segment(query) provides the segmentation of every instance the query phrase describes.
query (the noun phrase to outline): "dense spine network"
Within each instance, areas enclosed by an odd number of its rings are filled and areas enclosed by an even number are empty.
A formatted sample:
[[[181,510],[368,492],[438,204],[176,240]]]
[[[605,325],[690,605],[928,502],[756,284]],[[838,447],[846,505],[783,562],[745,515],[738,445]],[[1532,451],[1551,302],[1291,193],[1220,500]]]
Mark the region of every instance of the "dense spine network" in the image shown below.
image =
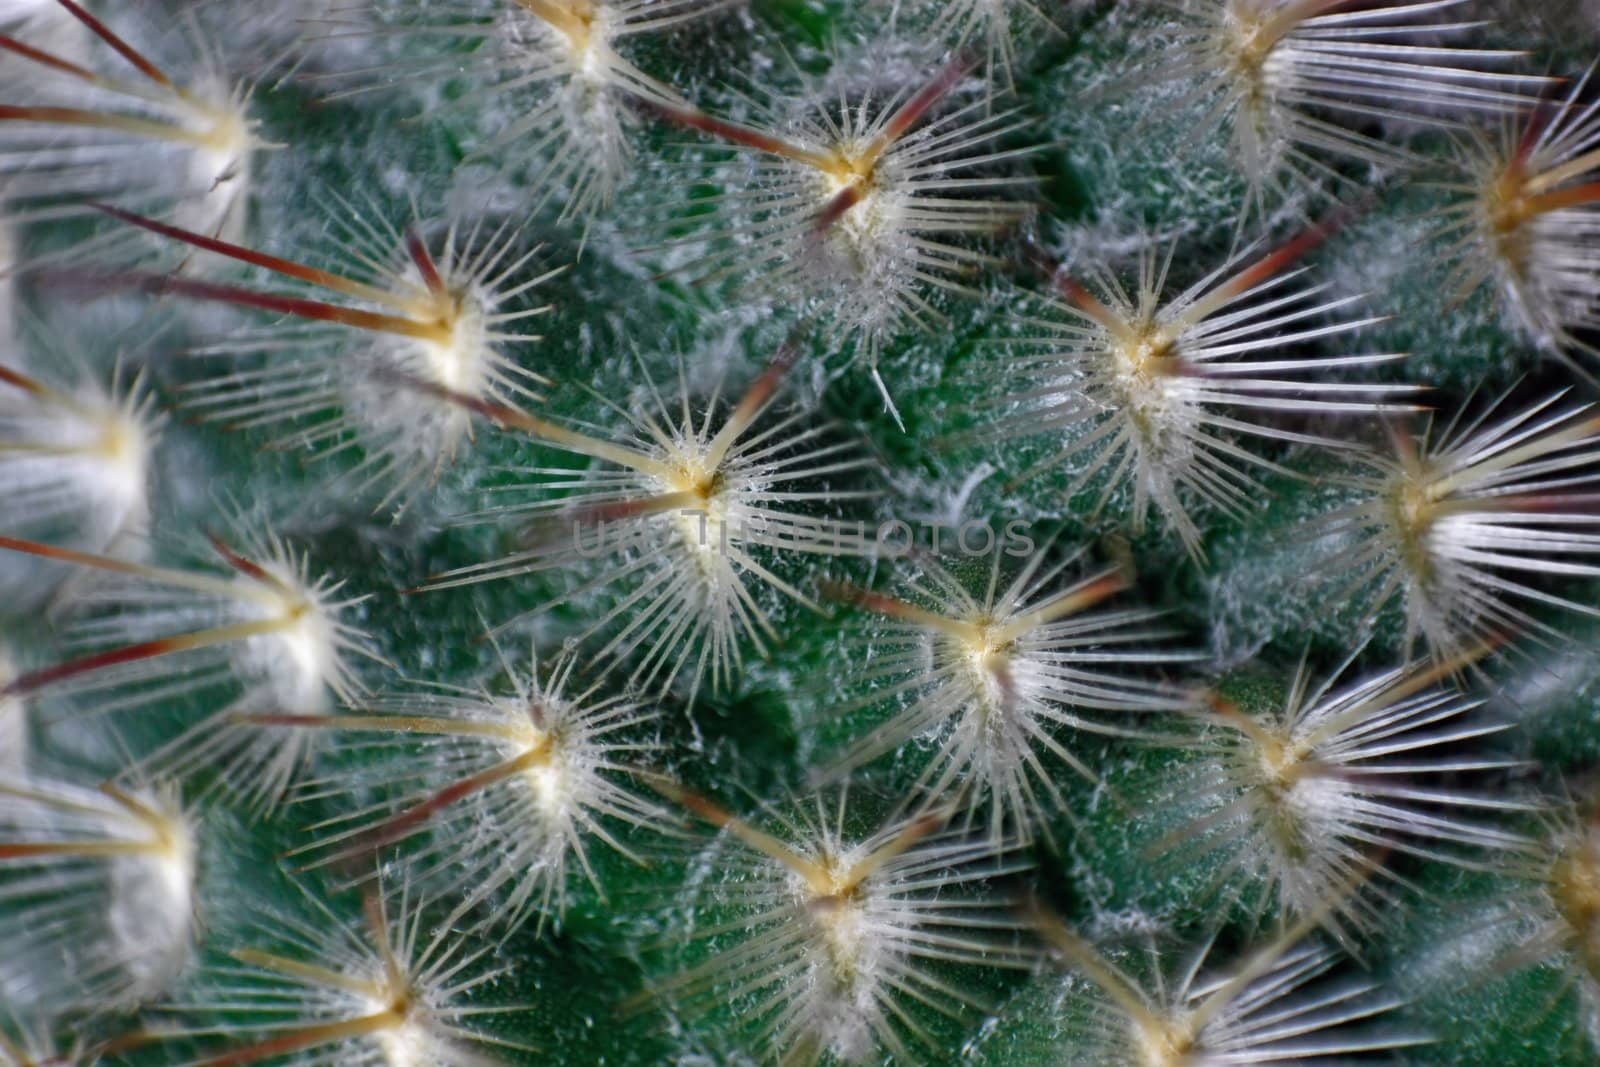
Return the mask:
[[[1425,931],[1484,875],[1501,894],[1447,963],[1547,968],[1600,1049],[1600,819],[1533,803],[1525,780],[1589,757],[1589,665],[1600,563],[1600,412],[1546,380],[1412,430],[1419,363],[1444,395],[1510,368],[1512,347],[1593,356],[1600,323],[1600,110],[1592,69],[1571,82],[1525,74],[1469,0],[877,0],[869,4],[655,0],[0,0],[0,574],[34,596],[0,595],[0,1067],[126,1062],[205,1067],[483,1067],[514,1062],[1028,1063],[1013,1038],[1078,1067],[1277,1067],[1426,1058],[1392,1013],[1458,984],[1408,969]],[[1454,169],[1384,297],[1416,362],[1362,343],[1383,320],[1305,259],[1358,212],[1406,240],[1412,178],[1429,156]],[[886,530],[971,513],[1101,538],[1083,552],[1001,547],[891,551]],[[1428,255],[1446,263],[1452,295],[1495,311],[1413,324]],[[1083,90],[1125,46],[1146,56],[1124,101]],[[1246,655],[1271,664],[1297,623],[1310,630],[1298,670],[1233,674]],[[1221,132],[1234,168],[1151,162]],[[780,796],[747,819],[680,782]],[[1357,187],[1371,193],[1277,247],[1277,230]],[[1094,241],[1100,266],[1078,276],[1039,261]],[[1543,735],[1519,696],[1580,709]],[[1170,923],[1206,933],[1188,955],[1156,942]],[[725,360],[788,329],[762,369]],[[815,693],[854,730],[808,719],[798,695]],[[1504,1030],[1441,1057],[1506,1056]],[[1117,948],[1117,929],[1150,932],[1147,961]],[[823,387],[851,361],[871,373],[855,390]],[[1548,659],[1491,656],[1528,641],[1556,646]],[[295,514],[268,525],[233,495]],[[643,352],[682,351],[669,381]],[[1073,909],[1075,928],[1049,916],[1034,892]],[[1566,41],[1539,61],[1583,70]],[[1558,1058],[1543,1017],[1530,1055]],[[65,336],[98,346],[62,367]],[[984,450],[957,463],[926,442]],[[1504,38],[1551,35],[1507,18]]]

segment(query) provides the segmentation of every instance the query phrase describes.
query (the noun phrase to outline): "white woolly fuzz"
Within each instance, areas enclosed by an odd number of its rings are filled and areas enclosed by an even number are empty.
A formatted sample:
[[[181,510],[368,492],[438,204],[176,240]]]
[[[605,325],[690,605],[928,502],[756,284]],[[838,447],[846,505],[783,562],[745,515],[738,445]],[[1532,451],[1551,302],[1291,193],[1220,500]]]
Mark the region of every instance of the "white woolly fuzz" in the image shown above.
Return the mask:
[[[1446,671],[1420,663],[1383,671],[1336,686],[1344,668],[1315,683],[1303,662],[1281,705],[1260,713],[1216,699],[1210,727],[1199,739],[1200,760],[1179,777],[1160,804],[1188,821],[1168,838],[1183,857],[1214,869],[1220,886],[1236,875],[1249,881],[1260,898],[1297,917],[1326,914],[1329,928],[1345,937],[1374,922],[1394,898],[1389,886],[1374,885],[1375,900],[1345,891],[1353,878],[1385,874],[1386,853],[1464,864],[1481,862],[1481,851],[1502,852],[1523,843],[1516,835],[1495,828],[1485,818],[1525,808],[1459,783],[1463,775],[1510,765],[1477,749],[1476,742],[1509,726],[1472,716],[1480,704],[1440,684]]]
[[[1299,355],[1291,346],[1341,336],[1379,320],[1337,316],[1362,298],[1327,296],[1327,285],[1302,283],[1306,268],[1290,265],[1327,233],[1319,228],[1262,257],[1248,248],[1173,297],[1164,296],[1171,255],[1163,263],[1146,256],[1131,294],[1114,274],[1103,271],[1093,277],[1090,289],[1064,279],[1057,282],[1066,302],[1055,303],[1052,317],[1029,321],[1034,333],[1015,342],[1021,350],[1002,368],[1017,379],[1018,390],[1000,399],[1004,413],[978,436],[997,442],[1048,434],[1061,440],[1060,448],[1014,478],[1018,483],[1060,465],[1074,476],[1063,496],[1069,497],[1099,480],[1098,511],[1118,493],[1131,492],[1130,525],[1136,533],[1144,531],[1152,507],[1179,536],[1192,555],[1201,557],[1201,528],[1190,511],[1197,502],[1239,516],[1262,498],[1254,470],[1283,470],[1237,443],[1237,435],[1333,448],[1345,447],[1335,440],[1273,426],[1261,418],[1275,414],[1373,414],[1407,409],[1395,401],[1416,387],[1326,380],[1327,372],[1384,364],[1404,357],[1386,353],[1315,356]]]
[[[530,400],[545,378],[520,366],[508,348],[537,337],[517,331],[517,324],[547,311],[548,307],[518,307],[517,300],[555,272],[518,277],[541,249],[512,252],[522,230],[508,221],[487,235],[478,224],[464,232],[452,223],[434,251],[415,232],[399,232],[379,211],[341,202],[336,259],[355,268],[344,274],[285,259],[122,212],[112,213],[126,222],[215,255],[257,267],[257,279],[246,287],[147,274],[111,280],[112,284],[274,313],[273,327],[248,329],[196,351],[198,355],[227,360],[235,369],[192,387],[188,404],[204,416],[238,428],[273,427],[280,447],[304,446],[320,456],[358,447],[363,457],[354,470],[355,492],[382,485],[382,504],[435,481],[471,438],[472,411],[439,395],[443,391],[471,403],[514,404]]]
[[[193,40],[186,78],[175,78],[73,0],[55,2],[94,36],[94,47],[82,58],[55,54],[50,34],[33,35],[37,20],[23,24],[0,62],[0,84],[6,87],[6,106],[0,109],[0,170],[9,200],[23,204],[109,198],[160,212],[182,226],[212,235],[236,239],[244,225],[258,143],[246,90],[227,81],[203,43]]]
[[[303,783],[306,793],[320,799],[338,791],[366,793],[382,785],[386,799],[319,826],[316,842],[299,850],[318,864],[338,864],[402,841],[412,845],[401,857],[416,883],[439,882],[443,894],[472,904],[495,898],[495,926],[508,937],[531,915],[559,918],[567,903],[569,868],[576,866],[596,889],[600,886],[589,852],[598,843],[639,861],[627,840],[639,831],[659,831],[667,820],[659,805],[641,798],[628,784],[634,761],[655,751],[657,745],[642,733],[658,715],[620,696],[600,696],[598,682],[582,685],[573,677],[577,656],[566,652],[543,674],[535,661],[526,675],[505,665],[514,690],[509,695],[453,687],[378,700],[363,714],[258,717],[263,726],[341,730],[341,750],[360,762],[360,773],[337,773],[324,781]]]
[[[1175,20],[1175,40],[1160,51],[1143,77],[1193,85],[1182,112],[1200,110],[1200,128],[1215,124],[1228,127],[1236,163],[1249,183],[1249,209],[1265,214],[1267,194],[1285,198],[1297,189],[1329,193],[1345,179],[1330,164],[1343,160],[1377,166],[1400,162],[1405,154],[1359,128],[1375,120],[1446,127],[1465,112],[1514,113],[1528,102],[1523,94],[1542,80],[1500,72],[1517,54],[1447,45],[1452,34],[1470,26],[1459,14],[1467,0],[1390,0],[1352,5],[1342,0],[1163,0]]]
[[[1244,1064],[1289,1067],[1318,1062],[1358,1062],[1366,1054],[1398,1051],[1426,1043],[1427,1037],[1378,1022],[1405,1002],[1379,991],[1378,983],[1368,978],[1352,980],[1327,977],[1340,961],[1336,950],[1304,939],[1309,931],[1303,922],[1229,968],[1209,965],[1212,943],[1205,944],[1169,972],[1152,974],[1142,983],[1058,921],[1042,919],[1042,933],[1070,967],[1098,988],[1099,996],[1070,1019],[1065,1047],[1075,1067],[1227,1067]]]
[[[270,532],[238,530],[239,549],[214,536],[210,544],[215,563],[184,569],[156,567],[5,538],[4,548],[100,572],[104,576],[76,599],[84,610],[67,622],[63,634],[78,656],[25,674],[11,685],[14,692],[52,691],[95,694],[91,706],[98,712],[113,712],[221,689],[234,694],[233,702],[200,725],[198,737],[185,734],[154,759],[167,774],[184,775],[220,760],[220,785],[257,804],[277,801],[307,757],[313,734],[267,735],[237,726],[236,718],[246,711],[323,714],[362,691],[350,661],[357,656],[375,657],[365,634],[344,616],[364,598],[340,598],[341,582],[311,575],[308,560]]]
[[[457,105],[488,113],[510,112],[481,152],[497,158],[516,145],[525,146],[538,162],[534,185],[549,194],[566,189],[562,215],[586,215],[609,206],[633,159],[628,135],[639,105],[680,106],[684,102],[675,89],[636,68],[624,54],[628,39],[665,31],[730,6],[730,0],[448,0],[442,4],[402,0],[389,4],[377,33],[400,36],[414,33],[473,46],[469,71],[471,86]],[[434,64],[396,63],[389,82],[425,83],[461,75],[461,57],[451,53]]]
[[[1456,238],[1447,253],[1455,260],[1456,299],[1465,300],[1487,283],[1497,288],[1517,329],[1553,351],[1593,348],[1574,333],[1600,329],[1600,142],[1600,99],[1583,102],[1595,70],[1591,67],[1564,98],[1536,110],[1520,128],[1504,124],[1497,139],[1483,134],[1459,145],[1460,180],[1444,185],[1457,201],[1443,212],[1443,234]]]
[[[1135,607],[1092,610],[1128,584],[1116,570],[1073,581],[1060,581],[1075,556],[1046,567],[1047,549],[1035,551],[1012,578],[1001,585],[1001,553],[997,551],[981,592],[933,561],[924,561],[898,598],[861,590],[845,590],[846,598],[889,621],[872,634],[867,680],[881,685],[862,702],[893,701],[901,706],[894,716],[852,747],[839,764],[844,771],[896,750],[912,738],[934,736],[936,750],[920,782],[935,796],[962,788],[972,809],[988,803],[993,836],[1006,831],[1026,839],[1049,813],[1065,804],[1046,762],[1058,760],[1093,781],[1098,776],[1072,752],[1067,739],[1074,730],[1123,735],[1137,732],[1124,724],[1124,713],[1163,711],[1187,706],[1186,696],[1141,673],[1154,665],[1177,664],[1193,657],[1159,648],[1155,613]]]
[[[0,642],[0,776],[20,775],[28,763],[30,744],[30,730],[28,703],[25,698],[5,691],[19,673],[9,648]]]
[[[1469,420],[1463,412],[1436,435],[1430,423],[1416,437],[1396,432],[1393,456],[1374,455],[1363,460],[1364,472],[1343,479],[1360,499],[1319,518],[1309,529],[1337,546],[1327,571],[1349,584],[1337,596],[1361,590],[1375,612],[1397,598],[1403,602],[1408,643],[1420,638],[1437,658],[1449,658],[1483,640],[1529,635],[1548,640],[1566,640],[1560,629],[1530,614],[1528,608],[1541,607],[1597,615],[1590,602],[1563,597],[1532,581],[1533,575],[1556,581],[1600,577],[1600,536],[1593,509],[1593,492],[1600,479],[1600,415],[1592,405],[1564,403],[1560,392],[1519,410],[1506,411],[1503,399]]]
[[[138,378],[125,383],[119,367],[108,389],[88,375],[69,387],[57,388],[12,368],[0,365],[0,479],[8,488],[0,503],[0,532],[14,535],[64,537],[91,550],[136,554],[149,528],[151,462],[165,419],[154,412],[154,400]]]
[[[172,787],[152,785],[90,789],[39,779],[0,778],[0,936],[7,948],[0,966],[0,988],[11,1002],[44,1012],[129,1010],[166,993],[190,959],[195,938],[197,826]]]
[[[719,391],[697,407],[683,378],[671,403],[652,383],[629,406],[612,409],[626,425],[613,436],[598,437],[552,422],[507,411],[488,413],[504,426],[524,431],[557,448],[597,461],[582,468],[516,468],[528,481],[511,489],[519,495],[536,489],[541,497],[528,504],[508,504],[471,517],[476,520],[535,519],[534,548],[446,573],[429,585],[442,588],[545,570],[602,566],[594,585],[619,589],[620,601],[590,624],[583,634],[612,633],[602,653],[641,654],[629,682],[665,689],[687,672],[696,691],[707,675],[716,688],[728,683],[742,664],[747,641],[763,652],[778,637],[757,594],[763,586],[807,605],[810,597],[770,569],[763,556],[784,553],[817,555],[864,554],[873,544],[860,530],[800,511],[807,504],[846,502],[872,493],[818,488],[822,480],[868,468],[872,462],[852,442],[830,439],[827,426],[807,424],[805,411],[772,414],[775,396],[797,353],[789,346],[730,408]]]
[[[996,196],[1031,179],[1003,174],[1006,163],[1032,153],[1033,148],[999,149],[995,142],[1026,125],[1017,109],[995,110],[985,96],[944,107],[947,99],[966,79],[969,67],[960,61],[932,74],[923,84],[842,81],[801,94],[777,93],[753,100],[753,122],[731,122],[696,111],[670,112],[679,123],[723,139],[740,153],[710,176],[719,188],[690,202],[711,220],[705,253],[686,269],[706,280],[727,274],[748,280],[780,297],[817,300],[826,308],[841,336],[859,335],[887,406],[894,408],[876,367],[878,346],[913,325],[931,329],[945,318],[928,299],[934,291],[977,296],[965,277],[996,260],[967,244],[971,237],[995,233],[1026,215],[1026,204]]]
[[[403,886],[392,909],[380,891],[368,897],[360,915],[346,917],[335,911],[335,902],[314,897],[305,888],[305,915],[263,913],[255,922],[250,946],[231,951],[235,965],[199,977],[192,992],[166,1009],[211,1020],[189,1031],[204,1041],[207,1051],[186,1062],[192,1067],[215,1067],[264,1061],[303,1067],[487,1067],[501,1063],[487,1046],[509,1044],[482,1033],[476,1020],[502,1010],[474,1002],[474,993],[509,972],[509,964],[488,964],[493,944],[474,940],[453,926],[454,915],[433,927],[426,916],[427,906]]]
[[[864,837],[846,831],[846,797],[771,814],[766,829],[750,825],[706,801],[667,785],[665,790],[733,837],[729,852],[712,860],[720,877],[703,889],[727,917],[701,935],[718,939],[711,957],[669,979],[663,990],[701,1008],[714,1001],[726,1004],[737,1023],[756,1032],[767,1057],[787,1064],[810,1065],[831,1059],[849,1063],[920,1062],[916,1051],[932,1041],[916,1017],[924,1008],[952,1016],[971,1006],[971,998],[942,976],[942,964],[1026,968],[1029,955],[1003,937],[1016,924],[1000,906],[974,894],[980,880],[1022,868],[1020,862],[1005,858],[1009,845],[940,830],[944,815],[923,814],[890,821]]]

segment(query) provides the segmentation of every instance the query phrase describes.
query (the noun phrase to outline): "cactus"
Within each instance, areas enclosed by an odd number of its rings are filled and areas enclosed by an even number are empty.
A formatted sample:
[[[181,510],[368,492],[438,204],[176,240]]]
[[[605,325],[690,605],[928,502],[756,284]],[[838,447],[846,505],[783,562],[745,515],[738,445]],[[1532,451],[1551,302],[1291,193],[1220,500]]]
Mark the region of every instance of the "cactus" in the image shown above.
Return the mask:
[[[248,1065],[733,1064],[1590,1064],[1600,1057],[1600,864],[1593,769],[1600,761],[1600,494],[1600,9],[1585,0],[340,0],[12,0],[0,18],[0,1064]]]

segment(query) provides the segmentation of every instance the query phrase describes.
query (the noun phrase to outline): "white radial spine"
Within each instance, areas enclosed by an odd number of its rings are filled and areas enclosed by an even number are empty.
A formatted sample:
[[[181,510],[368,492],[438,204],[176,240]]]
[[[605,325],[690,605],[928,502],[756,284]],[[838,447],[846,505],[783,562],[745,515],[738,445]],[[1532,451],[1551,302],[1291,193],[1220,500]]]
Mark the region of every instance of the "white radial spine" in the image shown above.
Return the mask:
[[[668,979],[659,992],[704,1009],[711,1003],[730,1004],[739,1023],[754,1029],[767,1055],[794,1064],[816,1064],[831,1056],[843,1062],[875,1062],[884,1056],[911,1063],[932,1039],[917,1016],[923,1009],[954,1016],[974,1007],[973,997],[941,975],[944,965],[1027,969],[1033,955],[1009,936],[1017,925],[1004,906],[977,893],[981,882],[1025,866],[1010,853],[1016,845],[943,829],[949,810],[893,818],[860,837],[847,831],[847,796],[842,792],[752,824],[664,779],[657,787],[729,836],[729,852],[717,861],[727,878],[705,888],[716,895],[727,919],[703,932],[720,945],[708,958]]]
[[[59,388],[14,368],[0,366],[0,474],[8,488],[0,508],[0,532],[13,535],[66,536],[93,551],[124,555],[141,555],[150,522],[153,456],[166,420],[154,411],[155,401],[138,376],[127,382],[120,365],[108,389],[87,376],[73,386]]]
[[[1588,99],[1595,71],[1591,66],[1566,95],[1536,108],[1519,122],[1502,122],[1498,136],[1476,131],[1458,143],[1459,178],[1442,184],[1453,200],[1440,214],[1442,235],[1452,240],[1445,253],[1453,262],[1454,297],[1464,301],[1488,285],[1497,291],[1505,312],[1518,331],[1558,355],[1575,350],[1597,355],[1585,332],[1600,329],[1600,135],[1600,100]]]
[[[631,40],[668,31],[733,6],[731,0],[450,0],[442,4],[404,0],[387,6],[381,22],[358,32],[402,39],[410,34],[472,46],[474,86],[451,108],[497,108],[508,101],[517,113],[490,136],[480,150],[483,157],[502,159],[523,151],[533,159],[536,187],[546,190],[538,201],[563,190],[562,217],[587,218],[608,207],[636,164],[630,134],[640,105],[681,106],[684,100],[673,87],[638,68],[627,56]],[[430,84],[460,75],[459,55],[445,52],[436,60],[408,60],[365,70],[366,85],[345,91],[345,95],[403,84]]]
[[[194,41],[193,77],[175,79],[129,41],[74,0],[54,0],[59,9],[87,30],[95,46],[81,57],[60,54],[58,35],[43,34],[39,20],[27,21],[10,33],[0,33],[0,170],[6,197],[14,208],[45,208],[93,198],[114,199],[160,213],[187,228],[235,240],[244,231],[259,143],[247,88],[229,83],[202,42]]]
[[[900,418],[876,362],[880,345],[912,328],[931,330],[947,320],[933,300],[939,294],[976,297],[969,275],[999,261],[969,242],[1017,223],[1028,213],[1026,202],[1005,195],[1033,178],[1006,172],[1006,167],[1035,149],[999,147],[999,141],[1026,125],[1017,108],[993,108],[987,96],[947,102],[970,77],[972,62],[960,57],[916,85],[826,89],[797,108],[788,94],[757,100],[754,122],[733,122],[686,105],[661,109],[673,122],[720,139],[737,153],[718,175],[723,190],[691,201],[712,220],[704,232],[686,240],[700,251],[683,269],[703,284],[731,275],[773,295],[820,301],[841,340],[855,338],[890,413]]]

